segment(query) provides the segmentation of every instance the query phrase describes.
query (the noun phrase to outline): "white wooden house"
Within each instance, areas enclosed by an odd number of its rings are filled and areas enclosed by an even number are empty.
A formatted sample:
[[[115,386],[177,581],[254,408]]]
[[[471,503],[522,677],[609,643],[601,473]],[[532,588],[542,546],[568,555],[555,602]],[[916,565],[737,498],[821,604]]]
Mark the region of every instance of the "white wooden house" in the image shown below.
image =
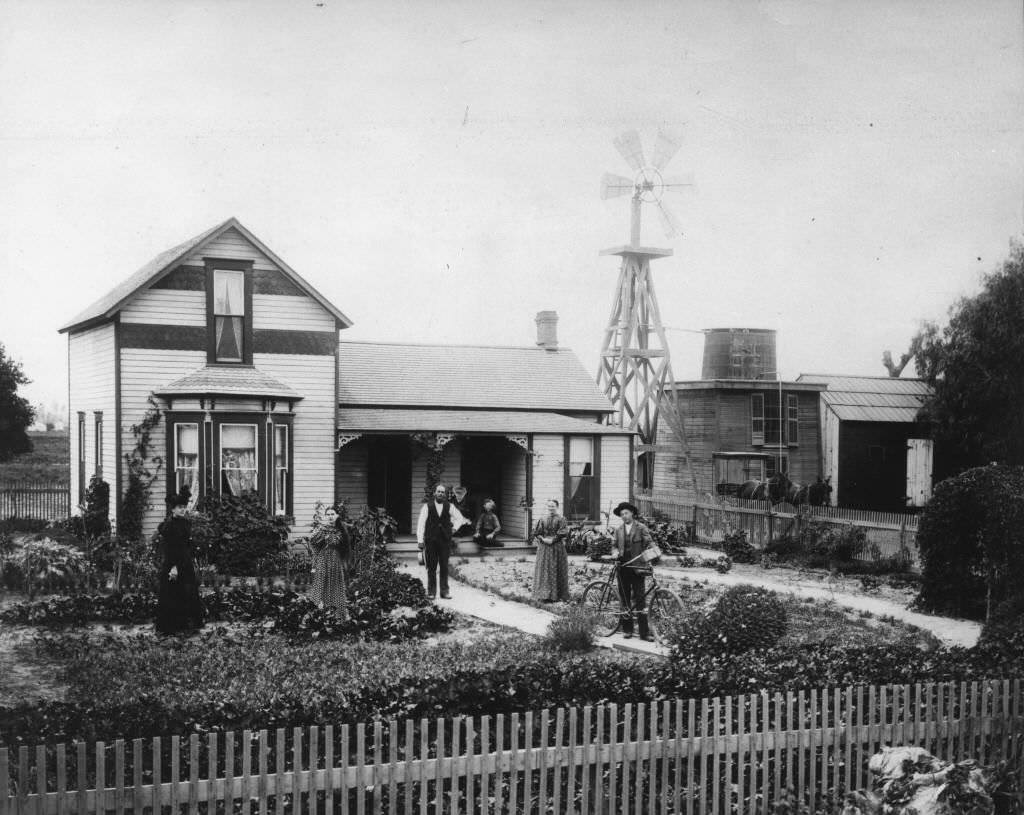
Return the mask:
[[[72,506],[81,501],[89,478],[97,472],[111,485],[111,518],[116,522],[126,484],[125,459],[137,443],[131,427],[143,421],[153,398],[163,415],[152,433],[152,454],[165,460],[152,489],[152,503],[143,527],[150,533],[165,513],[165,497],[189,482],[195,496],[209,489],[233,492],[253,488],[277,511],[297,516],[293,532],[305,533],[314,502],[330,497],[333,482],[338,331],[352,322],[234,218],[162,253],[59,330],[68,335]]]
[[[72,506],[81,503],[90,476],[99,473],[112,487],[111,519],[116,523],[127,483],[126,458],[137,442],[132,428],[156,409],[150,456],[164,459],[153,486],[143,532],[152,532],[165,512],[165,498],[190,483],[194,495],[255,490],[272,510],[294,517],[293,535],[306,534],[316,501],[345,500],[355,512],[365,505],[387,507],[407,536],[423,490],[431,448],[439,450],[445,481],[466,486],[474,498],[495,497],[506,533],[523,539],[534,517],[533,504],[556,496],[576,518],[596,521],[617,502],[630,497],[633,435],[604,423],[612,408],[571,351],[557,348],[553,312],[541,312],[538,345],[520,348],[427,346],[338,342],[338,332],[352,322],[234,218],[161,254],[59,330],[68,336]]]

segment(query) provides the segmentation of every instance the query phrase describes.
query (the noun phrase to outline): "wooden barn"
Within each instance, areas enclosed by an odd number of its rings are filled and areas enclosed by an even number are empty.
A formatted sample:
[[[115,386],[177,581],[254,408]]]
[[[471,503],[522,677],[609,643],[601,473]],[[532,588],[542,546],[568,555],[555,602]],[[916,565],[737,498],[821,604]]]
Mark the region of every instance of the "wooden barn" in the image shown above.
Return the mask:
[[[928,385],[920,379],[905,378],[804,374],[797,379],[802,383],[828,385],[821,402],[823,437],[824,473],[832,478],[833,498],[842,507],[893,512],[923,506],[931,496],[933,473],[933,445],[927,424],[918,422],[917,414],[928,392]]]
[[[803,484],[814,483],[822,471],[819,399],[825,385],[799,382],[782,382],[764,379],[715,379],[675,382],[676,393],[686,420],[687,438],[700,493],[735,494],[740,484],[749,480],[762,481],[781,469],[793,481]],[[687,485],[689,478],[682,446],[663,422],[659,427],[654,484],[655,490],[680,490]]]
[[[542,312],[538,320],[539,344],[520,348],[424,346],[339,342],[339,332],[352,322],[234,218],[162,253],[60,329],[68,338],[72,507],[82,502],[89,479],[96,473],[111,485],[111,518],[116,524],[128,480],[127,461],[139,438],[133,427],[152,419],[146,465],[156,474],[143,532],[151,533],[165,513],[164,499],[188,483],[197,497],[209,489],[224,495],[255,491],[274,512],[294,517],[293,535],[306,535],[316,502],[342,498],[357,512],[364,504],[387,507],[408,535],[431,461],[445,480],[468,487],[471,499],[493,496],[508,537],[523,540],[534,516],[533,502],[557,496],[576,519],[599,521],[601,510],[630,496],[633,435],[604,423],[612,408],[570,350],[557,348],[554,312]]]

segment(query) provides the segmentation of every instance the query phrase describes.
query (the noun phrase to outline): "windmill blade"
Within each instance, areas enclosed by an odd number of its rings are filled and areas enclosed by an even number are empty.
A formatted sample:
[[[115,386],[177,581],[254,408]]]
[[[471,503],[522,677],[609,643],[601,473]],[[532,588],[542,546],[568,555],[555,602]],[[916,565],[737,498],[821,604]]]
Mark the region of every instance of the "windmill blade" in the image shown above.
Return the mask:
[[[604,200],[634,192],[635,185],[632,179],[622,176],[610,173],[605,173],[601,182],[601,190],[600,197]]]
[[[651,165],[661,173],[682,146],[679,140],[663,131],[659,131],[653,151]]]
[[[661,200],[656,202],[660,222],[667,237],[671,238],[682,235],[682,229],[676,216],[666,206]]]
[[[676,176],[666,177],[663,182],[664,189],[679,189],[691,187],[695,185],[693,173],[686,173]]]
[[[632,130],[624,133],[613,140],[613,144],[633,170],[638,171],[642,169],[644,165],[644,159],[643,152],[639,136],[636,130]]]

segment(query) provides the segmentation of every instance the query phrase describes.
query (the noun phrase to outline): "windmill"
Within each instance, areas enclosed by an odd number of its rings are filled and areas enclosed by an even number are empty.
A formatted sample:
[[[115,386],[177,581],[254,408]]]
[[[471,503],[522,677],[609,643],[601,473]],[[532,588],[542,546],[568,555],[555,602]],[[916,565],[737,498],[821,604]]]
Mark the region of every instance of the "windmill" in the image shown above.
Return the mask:
[[[635,447],[635,479],[638,486],[646,489],[653,486],[653,467],[659,416],[663,414],[666,422],[681,443],[694,493],[698,487],[686,438],[684,419],[675,393],[670,354],[650,271],[650,259],[672,256],[672,250],[641,246],[641,213],[644,204],[654,205],[666,235],[672,237],[682,234],[678,221],[662,199],[665,193],[692,186],[692,178],[666,178],[662,173],[681,145],[665,133],[659,133],[649,163],[645,159],[639,135],[632,130],[614,140],[615,146],[634,172],[631,178],[606,172],[601,183],[601,199],[631,194],[631,233],[629,245],[602,250],[601,255],[621,256],[622,261],[615,297],[603,340],[597,383],[615,407],[613,421],[622,427],[637,431],[641,439]]]

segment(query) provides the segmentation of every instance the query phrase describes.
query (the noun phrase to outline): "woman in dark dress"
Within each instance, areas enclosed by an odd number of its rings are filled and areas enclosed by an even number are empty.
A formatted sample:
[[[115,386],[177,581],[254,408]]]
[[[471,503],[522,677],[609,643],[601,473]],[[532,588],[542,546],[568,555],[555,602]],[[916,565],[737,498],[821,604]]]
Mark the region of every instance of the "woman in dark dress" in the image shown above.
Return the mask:
[[[186,514],[190,496],[187,489],[170,500],[171,516],[160,525],[159,532],[162,545],[162,561],[159,573],[159,589],[155,628],[159,634],[173,634],[193,631],[203,626],[204,610],[200,599],[197,576],[192,556],[191,523]]]

